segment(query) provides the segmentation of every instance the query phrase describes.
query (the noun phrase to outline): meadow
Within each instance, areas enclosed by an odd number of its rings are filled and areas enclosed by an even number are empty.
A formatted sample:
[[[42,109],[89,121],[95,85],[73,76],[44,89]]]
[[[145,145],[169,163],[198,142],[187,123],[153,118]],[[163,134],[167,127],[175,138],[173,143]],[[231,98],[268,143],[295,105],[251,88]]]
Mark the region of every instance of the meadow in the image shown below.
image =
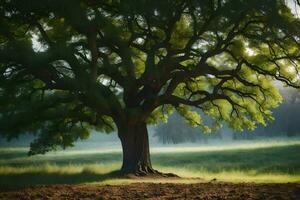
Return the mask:
[[[200,146],[154,147],[151,152],[153,167],[164,172],[172,172],[184,178],[175,182],[189,183],[216,180],[220,181],[239,182],[277,183],[300,182],[300,140],[295,141],[265,142],[231,145]],[[79,183],[104,184],[123,184],[140,180],[132,180],[115,177],[113,173],[121,167],[122,155],[120,149],[81,149],[53,152],[43,155],[38,155],[30,157],[27,156],[27,148],[2,148],[0,150],[0,188],[4,189],[36,185],[53,184],[75,184]],[[159,181],[171,182],[174,180],[146,180],[141,180],[154,182]]]

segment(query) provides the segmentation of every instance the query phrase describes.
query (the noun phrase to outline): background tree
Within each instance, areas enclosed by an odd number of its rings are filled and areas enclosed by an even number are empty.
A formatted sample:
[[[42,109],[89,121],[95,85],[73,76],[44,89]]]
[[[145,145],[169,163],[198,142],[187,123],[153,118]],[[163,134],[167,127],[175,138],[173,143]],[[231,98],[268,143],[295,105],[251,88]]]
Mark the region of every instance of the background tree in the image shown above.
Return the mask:
[[[208,133],[211,129],[202,123],[201,117],[197,112],[191,111],[190,106],[199,109],[215,121],[214,126],[218,127],[223,120],[231,127],[238,130],[255,128],[257,124],[266,124],[266,120],[272,119],[270,109],[277,106],[281,101],[281,97],[273,83],[274,79],[293,87],[299,87],[299,67],[300,21],[293,16],[283,0],[200,0],[145,0],[141,1],[123,0],[53,0],[37,1],[7,0],[0,3],[0,133],[9,139],[25,132],[35,133],[37,138],[31,143],[30,155],[46,152],[60,147],[65,148],[72,145],[75,140],[87,138],[91,129],[111,131],[117,129],[123,150],[123,163],[121,171],[125,173],[134,173],[138,175],[157,172],[151,167],[147,129],[147,123],[155,123],[160,120],[166,120],[168,114],[175,110],[194,126],[199,126]]]
[[[192,142],[202,142],[207,143],[209,138],[210,139],[222,139],[220,129],[213,131],[213,134],[203,134],[201,130],[197,127],[192,127],[187,124],[177,113],[173,113],[168,119],[168,123],[160,123],[155,129],[154,137],[157,137],[158,141],[164,143],[162,144],[170,143],[179,144],[177,143]],[[203,117],[204,122],[208,120]]]

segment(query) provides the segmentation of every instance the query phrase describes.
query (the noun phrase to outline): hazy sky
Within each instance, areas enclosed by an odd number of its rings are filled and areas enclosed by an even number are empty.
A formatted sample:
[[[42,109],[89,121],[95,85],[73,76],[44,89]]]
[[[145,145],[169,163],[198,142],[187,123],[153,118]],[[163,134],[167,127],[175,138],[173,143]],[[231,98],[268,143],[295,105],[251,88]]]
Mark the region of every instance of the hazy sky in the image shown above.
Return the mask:
[[[287,0],[287,3],[288,5],[291,9],[294,14],[299,18],[300,18],[300,6],[296,4],[294,0]]]

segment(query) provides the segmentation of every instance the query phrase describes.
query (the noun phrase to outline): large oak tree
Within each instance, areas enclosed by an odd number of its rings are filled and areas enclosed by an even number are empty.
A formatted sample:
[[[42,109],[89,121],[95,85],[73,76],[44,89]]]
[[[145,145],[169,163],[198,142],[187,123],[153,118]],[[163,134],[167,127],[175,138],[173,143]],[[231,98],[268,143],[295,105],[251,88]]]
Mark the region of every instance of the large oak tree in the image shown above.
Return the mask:
[[[274,85],[275,79],[289,86],[299,87],[300,53],[300,21],[291,12],[284,0],[86,0],[0,0],[0,131],[2,136],[12,138],[26,132],[36,134],[36,139],[32,142],[29,154],[40,154],[60,147],[65,148],[72,145],[76,140],[87,138],[91,129],[110,131],[117,130],[123,149],[123,163],[121,171],[125,173],[135,173],[139,175],[157,172],[151,168],[147,128],[147,124],[166,120],[168,115],[175,110],[193,126],[198,126],[207,132],[218,127],[225,122],[235,129],[254,129],[257,124],[263,124],[272,119],[271,110],[281,102],[281,97]],[[194,109],[199,109],[214,120],[212,128],[204,124],[201,117]]]

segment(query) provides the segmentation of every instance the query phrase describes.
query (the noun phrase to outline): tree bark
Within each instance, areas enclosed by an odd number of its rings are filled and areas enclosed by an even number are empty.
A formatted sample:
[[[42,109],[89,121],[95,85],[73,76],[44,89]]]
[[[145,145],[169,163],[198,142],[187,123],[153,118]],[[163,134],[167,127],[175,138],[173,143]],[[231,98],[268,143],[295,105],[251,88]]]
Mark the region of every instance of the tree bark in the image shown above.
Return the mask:
[[[150,157],[149,144],[148,133],[146,123],[142,122],[138,123],[124,126],[121,129],[119,126],[119,136],[121,141],[123,152],[123,164],[121,170],[121,174],[125,174],[146,175],[150,173],[155,173],[156,171],[152,169]]]

